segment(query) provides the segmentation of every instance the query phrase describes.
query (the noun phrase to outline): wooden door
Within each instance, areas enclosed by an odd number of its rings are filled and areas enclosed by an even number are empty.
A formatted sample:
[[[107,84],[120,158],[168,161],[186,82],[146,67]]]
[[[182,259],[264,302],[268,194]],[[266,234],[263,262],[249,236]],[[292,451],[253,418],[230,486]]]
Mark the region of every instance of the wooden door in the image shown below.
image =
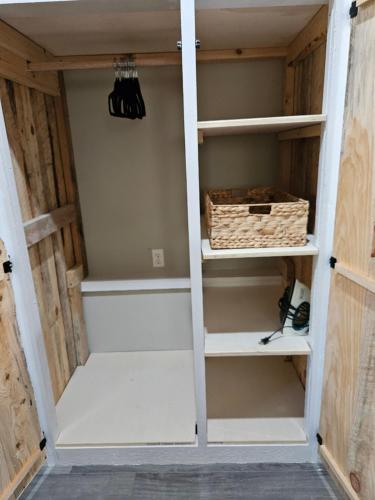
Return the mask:
[[[14,299],[9,274],[5,274],[3,263],[7,261],[7,254],[3,243],[0,239],[0,499],[16,498],[41,465],[44,459],[44,454],[39,447],[42,437],[35,404],[33,391],[27,369],[25,357],[22,349],[16,320]]]
[[[375,164],[375,0],[357,0],[358,14],[352,20],[350,54],[339,183],[334,240],[334,257],[338,259],[332,272],[325,364],[324,387],[320,432],[323,442],[320,449],[323,457],[350,497],[371,500],[375,498],[375,240],[374,236],[375,208],[374,174]]]

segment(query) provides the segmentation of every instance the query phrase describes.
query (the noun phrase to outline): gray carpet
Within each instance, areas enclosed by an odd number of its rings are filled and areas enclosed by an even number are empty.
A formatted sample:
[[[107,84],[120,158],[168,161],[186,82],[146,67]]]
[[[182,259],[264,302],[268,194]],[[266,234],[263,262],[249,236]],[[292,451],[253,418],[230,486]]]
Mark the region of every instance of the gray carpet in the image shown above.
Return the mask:
[[[215,465],[191,466],[108,466],[64,467],[46,468],[39,473],[22,496],[22,500],[44,500],[48,499],[61,500],[73,499],[88,500],[234,500],[331,500],[344,498],[321,465],[303,464],[272,464],[226,465]]]

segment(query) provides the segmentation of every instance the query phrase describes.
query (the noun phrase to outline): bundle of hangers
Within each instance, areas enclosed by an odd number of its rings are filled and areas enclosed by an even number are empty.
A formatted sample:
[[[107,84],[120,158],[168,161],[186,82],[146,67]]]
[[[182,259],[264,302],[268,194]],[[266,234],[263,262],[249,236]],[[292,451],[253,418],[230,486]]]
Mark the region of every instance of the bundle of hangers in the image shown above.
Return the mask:
[[[146,114],[144,101],[142,95],[138,78],[138,74],[135,62],[130,60],[126,61],[115,62],[113,66],[115,71],[115,79],[113,91],[108,95],[108,102],[109,112],[111,116],[133,119],[142,119]]]

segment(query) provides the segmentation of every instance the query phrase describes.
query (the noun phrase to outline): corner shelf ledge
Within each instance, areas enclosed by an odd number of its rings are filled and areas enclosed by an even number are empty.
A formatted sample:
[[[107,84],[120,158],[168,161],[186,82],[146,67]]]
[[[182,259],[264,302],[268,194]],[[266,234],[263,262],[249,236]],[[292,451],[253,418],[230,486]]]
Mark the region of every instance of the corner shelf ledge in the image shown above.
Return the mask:
[[[236,419],[232,418],[220,419],[213,419],[209,418],[207,421],[208,441],[210,443],[222,444],[226,443],[230,444],[261,443],[305,443],[307,440],[304,428],[304,418],[292,418],[246,418]]]
[[[290,335],[286,335],[266,345],[259,344],[259,341],[264,337],[273,333],[264,331],[262,332],[210,333],[205,333],[205,357],[212,357],[245,356],[263,356],[286,355],[310,355],[311,349],[308,340],[308,336]]]
[[[265,257],[303,256],[312,255],[318,255],[318,247],[313,242],[313,235],[307,235],[307,245],[295,247],[279,247],[257,248],[220,249],[216,250],[211,248],[210,243],[208,238],[202,239],[201,248],[203,260],[218,259],[248,258]]]
[[[204,121],[198,121],[198,133],[202,141],[206,137],[214,136],[235,135],[265,133],[275,133],[323,123],[326,121],[326,114],[317,114],[315,115],[301,115],[257,118]]]
[[[139,279],[102,279],[86,278],[81,283],[81,291],[84,293],[112,292],[144,291],[173,290],[190,290],[190,278],[161,278]]]

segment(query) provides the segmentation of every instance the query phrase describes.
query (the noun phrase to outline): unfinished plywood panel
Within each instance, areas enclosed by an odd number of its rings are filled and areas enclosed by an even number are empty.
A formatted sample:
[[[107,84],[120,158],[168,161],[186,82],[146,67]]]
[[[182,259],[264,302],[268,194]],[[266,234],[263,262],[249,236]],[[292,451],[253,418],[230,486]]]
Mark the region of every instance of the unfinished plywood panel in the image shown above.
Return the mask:
[[[33,392],[19,335],[15,311],[14,299],[9,276],[3,272],[3,264],[8,258],[4,245],[0,240],[0,498],[16,498],[25,484],[42,464],[44,456],[39,447],[42,436],[38,420]]]
[[[375,115],[375,2],[361,4],[357,17],[353,19],[348,83],[336,218],[334,246],[334,255],[339,263],[333,272],[330,301],[325,373],[324,395],[321,422],[321,432],[325,446],[324,457],[337,476],[348,487],[352,498],[375,498],[375,464],[374,460],[375,426],[374,384],[375,364],[374,340],[375,318],[375,299],[372,285],[374,277],[374,189],[375,143],[374,139]]]
[[[7,130],[26,235],[29,242],[29,254],[37,296],[55,400],[59,398],[80,359],[77,353],[71,303],[68,292],[66,272],[76,264],[82,264],[84,251],[79,226],[79,213],[71,157],[69,150],[69,141],[63,109],[62,98],[54,98],[38,91],[6,80],[0,80],[0,94]],[[51,220],[60,208],[71,215],[53,226],[49,225],[46,231],[40,230],[36,236],[34,230],[41,227],[36,222],[46,219]]]
[[[76,370],[57,406],[57,415],[60,432],[57,442],[57,446],[92,445],[118,445],[195,443],[195,408],[193,362],[193,351],[151,351],[146,352],[91,354],[86,365]]]
[[[203,293],[204,305],[204,319],[206,330],[210,333],[251,332],[263,332],[274,331],[280,327],[278,301],[284,292],[281,285],[276,283],[274,286],[244,286],[204,287]]]
[[[282,356],[265,356],[263,357],[252,357],[206,358],[207,418],[231,419],[244,418],[273,418],[304,417],[304,390],[296,374],[291,361]]]

